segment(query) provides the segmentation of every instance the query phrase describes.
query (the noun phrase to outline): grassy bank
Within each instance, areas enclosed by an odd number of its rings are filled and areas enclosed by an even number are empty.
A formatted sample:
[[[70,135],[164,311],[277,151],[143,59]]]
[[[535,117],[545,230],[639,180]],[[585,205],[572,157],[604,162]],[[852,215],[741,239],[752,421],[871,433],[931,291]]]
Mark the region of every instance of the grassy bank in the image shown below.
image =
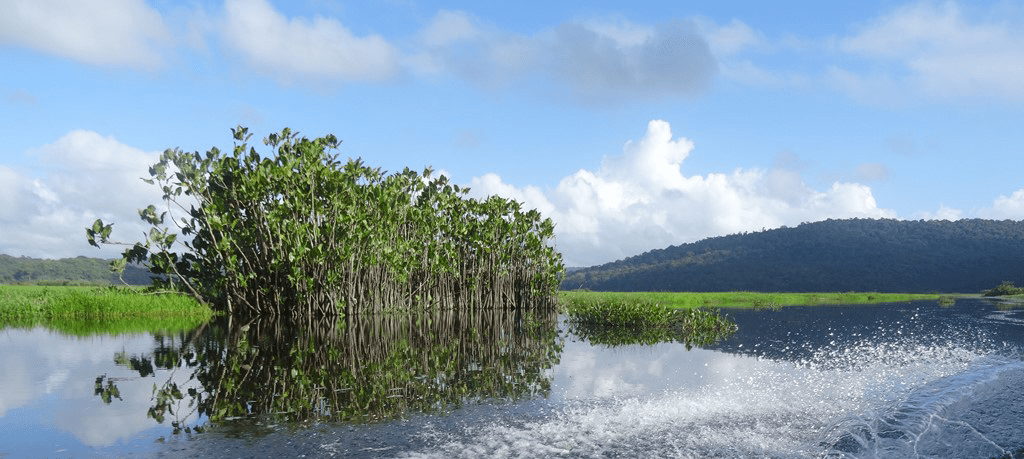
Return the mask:
[[[659,304],[674,308],[768,308],[795,305],[853,304],[866,304],[923,300],[939,300],[940,294],[904,294],[864,292],[832,293],[770,293],[748,292],[609,292],[563,291],[559,293],[560,304],[565,305],[580,301],[591,302],[610,302],[635,301]]]
[[[213,311],[186,296],[169,294],[161,295],[145,293],[139,289],[57,286],[19,286],[1,285],[0,290],[0,327],[27,327],[43,325],[71,334],[120,333],[143,331],[193,328],[209,320],[213,315]]]

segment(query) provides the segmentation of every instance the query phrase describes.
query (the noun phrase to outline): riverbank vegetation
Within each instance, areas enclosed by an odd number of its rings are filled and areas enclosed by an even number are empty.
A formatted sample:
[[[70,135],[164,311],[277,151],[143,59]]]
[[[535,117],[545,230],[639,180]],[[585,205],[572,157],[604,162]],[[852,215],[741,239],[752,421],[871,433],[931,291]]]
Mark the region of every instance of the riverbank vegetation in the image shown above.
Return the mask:
[[[141,219],[153,226],[144,241],[128,244],[118,267],[137,262],[152,271],[157,287],[184,290],[202,302],[231,314],[302,317],[327,316],[395,310],[553,306],[563,268],[560,254],[551,247],[554,225],[535,210],[524,210],[519,202],[493,196],[482,200],[467,197],[467,191],[426,169],[421,173],[408,169],[389,175],[356,159],[341,163],[335,153],[340,143],[333,135],[310,140],[286,129],[263,140],[274,152],[266,158],[247,145],[249,130],[239,127],[233,130],[235,145],[231,154],[213,148],[204,154],[166,150],[146,181],[163,189],[164,204],[139,210]],[[112,225],[98,220],[86,230],[89,244],[117,244],[111,237]]]
[[[674,341],[684,343],[687,347],[707,345],[736,331],[736,325],[717,310],[698,308],[677,308],[636,295],[631,296],[609,297],[597,295],[568,295],[559,297],[560,307],[568,317],[569,332],[594,344],[613,346],[635,344],[648,345]]]
[[[677,292],[610,292],[564,291],[559,294],[559,309],[568,316],[569,332],[592,343],[611,346],[634,344],[653,344],[672,341],[684,343],[687,347],[708,345],[736,331],[736,326],[719,308],[740,308],[773,309],[794,305],[861,304],[923,300],[948,300],[948,295],[920,294],[860,293],[856,292],[840,293]]]
[[[9,327],[25,328],[40,325],[74,335],[86,335],[100,333],[111,334],[160,330],[185,330],[194,328],[210,320],[215,315],[213,311],[190,297],[178,294],[150,294],[138,289],[102,287],[11,286],[0,285],[0,328]]]
[[[0,253],[0,284],[39,285],[62,285],[66,286],[87,285],[144,285],[150,283],[149,274],[137,266],[129,265],[120,275],[111,272],[109,265],[111,261],[97,258],[80,257],[57,259],[40,259],[25,257],[15,257]]]
[[[1024,287],[1017,287],[1012,281],[1004,281],[994,288],[986,290],[982,292],[983,296],[990,297],[1024,297]]]
[[[560,292],[559,296],[561,305],[582,301],[592,302],[603,301],[615,302],[628,301],[639,301],[658,304],[673,308],[771,308],[795,305],[850,304],[865,304],[927,300],[939,300],[940,294],[916,294],[865,292],[803,293],[721,292],[595,292],[574,290]]]

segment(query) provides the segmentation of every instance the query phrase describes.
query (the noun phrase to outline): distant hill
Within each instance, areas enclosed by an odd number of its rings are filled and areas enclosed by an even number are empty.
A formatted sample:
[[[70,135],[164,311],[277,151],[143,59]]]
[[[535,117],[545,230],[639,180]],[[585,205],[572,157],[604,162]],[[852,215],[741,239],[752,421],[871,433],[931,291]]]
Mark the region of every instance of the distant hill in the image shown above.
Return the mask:
[[[945,292],[973,293],[993,287],[1007,279],[1021,285],[1024,278],[1024,222],[1007,220],[909,221],[886,219],[850,219],[805,223],[795,227],[717,237],[652,251],[611,263],[567,272],[562,289],[582,288],[603,291],[811,291]]]
[[[59,259],[39,259],[24,257],[15,257],[0,254],[0,284],[118,284],[122,284],[116,274],[109,272],[110,260],[83,257]],[[146,270],[137,266],[127,266],[123,277],[126,282],[133,285],[150,285],[150,277]]]

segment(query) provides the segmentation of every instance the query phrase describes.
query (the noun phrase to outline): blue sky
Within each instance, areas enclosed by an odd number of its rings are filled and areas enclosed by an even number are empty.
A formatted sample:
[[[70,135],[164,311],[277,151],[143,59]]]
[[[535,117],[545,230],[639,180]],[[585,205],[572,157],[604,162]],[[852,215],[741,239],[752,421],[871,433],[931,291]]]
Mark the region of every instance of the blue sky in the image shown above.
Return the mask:
[[[0,253],[41,257],[115,256],[86,245],[82,228],[98,217],[111,221],[126,240],[143,231],[134,210],[159,199],[139,178],[165,147],[192,151],[231,146],[230,128],[242,124],[261,137],[286,126],[312,137],[332,133],[343,139],[341,153],[391,171],[432,166],[480,195],[496,193],[523,201],[556,221],[557,245],[570,265],[591,265],[707,237],[831,218],[878,217],[909,219],[1024,218],[1024,128],[1024,5],[1019,2],[804,2],[588,2],[266,1],[102,0],[86,3],[9,0],[0,5],[0,117]]]

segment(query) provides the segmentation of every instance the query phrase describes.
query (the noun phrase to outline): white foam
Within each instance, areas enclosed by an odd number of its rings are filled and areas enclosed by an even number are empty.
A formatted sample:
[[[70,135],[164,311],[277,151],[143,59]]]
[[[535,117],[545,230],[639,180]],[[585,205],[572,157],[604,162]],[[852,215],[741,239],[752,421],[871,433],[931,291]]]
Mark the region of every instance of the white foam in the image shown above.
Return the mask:
[[[1024,373],[1024,363],[953,345],[873,344],[864,343],[843,349],[820,350],[812,359],[795,363],[721,354],[731,368],[729,376],[691,390],[680,390],[570,404],[564,410],[538,421],[514,424],[496,422],[467,428],[426,450],[402,453],[399,457],[523,458],[544,457],[904,457],[916,451],[960,452],[934,445],[974,438],[973,417],[962,415],[976,399],[969,396],[980,391],[996,396],[1020,386],[1020,377],[1009,386],[998,378],[1012,370]],[[913,413],[917,420],[898,427],[906,448],[888,448],[883,437],[895,417]],[[1002,454],[1006,445],[991,444],[962,452],[966,454],[993,451]],[[1024,434],[1024,427],[1016,426],[1017,434]],[[941,424],[938,419],[953,419]],[[940,392],[930,399],[928,393]]]

